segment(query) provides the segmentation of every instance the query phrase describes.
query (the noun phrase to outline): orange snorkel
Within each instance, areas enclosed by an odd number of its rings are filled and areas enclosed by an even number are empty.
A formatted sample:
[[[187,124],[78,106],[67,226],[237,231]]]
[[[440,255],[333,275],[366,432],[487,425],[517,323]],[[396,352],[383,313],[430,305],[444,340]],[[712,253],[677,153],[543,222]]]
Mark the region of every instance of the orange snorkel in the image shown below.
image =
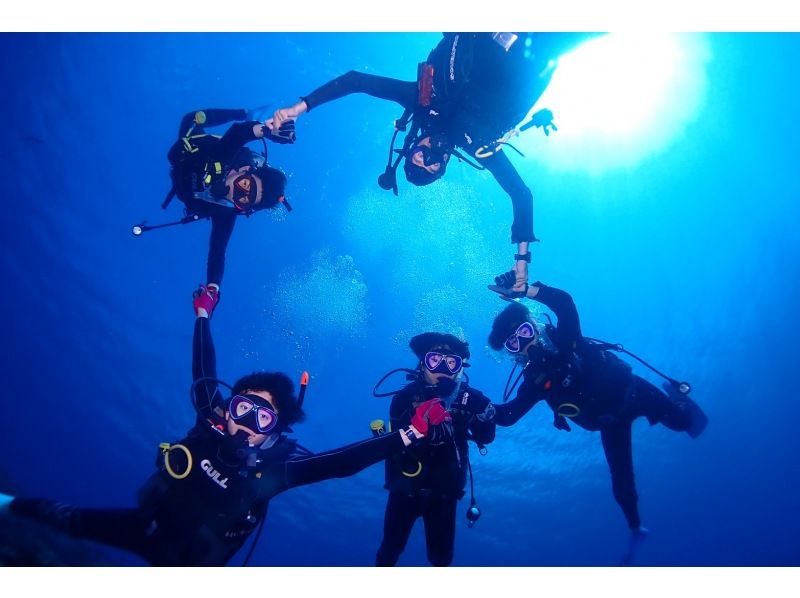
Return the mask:
[[[302,407],[307,388],[308,383],[310,377],[308,371],[303,371],[300,380],[300,391],[298,397],[298,401],[299,407],[303,408]]]

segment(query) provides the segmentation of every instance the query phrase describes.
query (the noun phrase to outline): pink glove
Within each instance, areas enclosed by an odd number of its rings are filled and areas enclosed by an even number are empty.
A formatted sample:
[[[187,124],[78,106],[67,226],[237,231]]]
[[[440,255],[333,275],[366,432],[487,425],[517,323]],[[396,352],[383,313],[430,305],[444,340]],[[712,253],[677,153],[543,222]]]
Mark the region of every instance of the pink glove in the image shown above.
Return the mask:
[[[444,407],[439,398],[433,398],[419,405],[411,419],[411,425],[424,436],[428,436],[429,426],[437,426],[452,421],[451,415]]]
[[[219,301],[219,287],[213,283],[207,286],[200,285],[198,290],[194,291],[193,296],[193,303],[195,312],[198,317],[206,317],[210,318],[214,309]]]

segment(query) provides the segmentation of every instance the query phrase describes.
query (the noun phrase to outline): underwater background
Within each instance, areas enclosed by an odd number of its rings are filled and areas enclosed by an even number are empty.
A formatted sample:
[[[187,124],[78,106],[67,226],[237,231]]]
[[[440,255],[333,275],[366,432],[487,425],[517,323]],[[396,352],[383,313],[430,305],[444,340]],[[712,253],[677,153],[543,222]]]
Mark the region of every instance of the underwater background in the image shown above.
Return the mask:
[[[0,75],[7,141],[0,146],[4,208],[0,220],[3,333],[0,492],[49,498],[90,507],[133,506],[136,490],[153,469],[158,443],[180,438],[195,420],[189,400],[193,289],[205,279],[208,221],[132,236],[131,224],[179,219],[178,200],[165,213],[158,208],[169,186],[166,156],[184,112],[211,107],[283,106],[350,68],[410,80],[440,34],[1,34]],[[590,154],[578,135],[569,149],[570,121],[551,105],[559,131],[547,138],[534,129],[518,143],[527,157],[511,156],[534,194],[537,243],[529,277],[573,294],[585,334],[620,343],[676,378],[689,380],[711,423],[698,440],[640,420],[634,424],[634,458],[643,524],[651,530],[634,564],[662,566],[800,566],[800,453],[797,349],[800,291],[799,170],[800,35],[727,33],[679,35],[696,53],[691,61],[697,93],[689,100],[682,84],[667,91],[665,107],[688,108],[671,132],[635,156],[614,142]],[[471,383],[499,403],[511,364],[485,346],[491,322],[504,304],[485,287],[511,266],[511,202],[489,175],[452,163],[443,182],[418,190],[401,179],[399,198],[377,187],[399,106],[363,96],[351,96],[300,117],[295,146],[269,146],[269,162],[288,173],[292,214],[259,214],[238,223],[228,249],[222,299],[212,323],[220,377],[231,381],[257,368],[313,375],[305,404],[308,420],[294,429],[302,445],[318,452],[366,438],[370,419],[388,416],[388,400],[371,396],[374,383],[391,368],[415,366],[408,339],[429,329],[466,337],[472,349]],[[512,428],[500,428],[485,457],[471,451],[481,521],[466,529],[467,497],[459,505],[454,565],[615,566],[625,548],[628,531],[612,493],[598,433],[555,431],[549,409],[540,404]],[[251,565],[371,565],[381,537],[386,494],[381,463],[355,476],[289,491],[274,499]],[[144,561],[121,551],[56,535],[32,523],[1,518],[0,563],[135,565]],[[400,565],[426,565],[422,524],[418,521]],[[637,364],[636,373],[660,382]],[[231,564],[241,563],[250,541]]]

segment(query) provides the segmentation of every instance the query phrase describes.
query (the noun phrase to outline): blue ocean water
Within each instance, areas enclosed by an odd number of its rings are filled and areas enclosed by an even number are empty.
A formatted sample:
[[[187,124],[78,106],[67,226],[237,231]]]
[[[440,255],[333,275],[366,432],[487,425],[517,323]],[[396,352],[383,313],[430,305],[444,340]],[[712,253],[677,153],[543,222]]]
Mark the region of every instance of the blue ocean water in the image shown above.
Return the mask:
[[[180,437],[194,419],[188,399],[192,324],[191,291],[204,279],[208,222],[131,237],[130,226],[146,217],[152,224],[181,216],[176,204],[165,214],[158,207],[168,187],[166,154],[184,112],[205,107],[281,106],[351,68],[410,80],[439,34],[339,34],[0,34],[2,98],[8,141],[0,147],[4,192],[1,313],[5,315],[0,490],[96,507],[133,505],[136,488],[151,473],[158,443]],[[537,237],[530,278],[568,290],[576,300],[585,334],[621,342],[669,373],[690,380],[712,423],[698,440],[638,421],[634,427],[634,456],[643,522],[652,532],[636,557],[638,565],[800,565],[800,442],[794,428],[800,413],[793,376],[797,369],[800,234],[795,231],[800,212],[798,34],[709,34],[705,99],[691,123],[670,142],[635,165],[599,173],[556,169],[531,156],[513,159],[535,194]],[[270,146],[270,162],[287,171],[294,213],[286,217],[261,214],[238,224],[229,248],[222,301],[212,321],[221,377],[231,380],[256,369],[313,373],[306,404],[310,418],[295,431],[304,446],[321,451],[367,437],[369,420],[387,415],[388,401],[371,397],[372,385],[388,369],[415,365],[406,343],[412,335],[435,328],[465,336],[472,346],[471,383],[499,402],[510,366],[485,347],[491,320],[503,306],[484,286],[510,265],[510,202],[489,176],[460,165],[433,187],[417,190],[402,182],[398,198],[376,187],[398,109],[388,103],[353,95],[302,117],[296,146]],[[583,431],[557,432],[542,404],[511,429],[500,429],[486,456],[473,455],[476,491],[484,516],[468,530],[460,503],[454,565],[615,565],[624,549],[628,530],[613,497],[598,435]],[[380,540],[385,502],[381,464],[352,477],[290,491],[275,499],[252,563],[263,565],[371,565]],[[141,564],[137,558],[108,548],[66,543],[54,547],[68,563]],[[400,564],[426,565],[424,539],[418,522]],[[681,89],[674,89],[671,102],[682,102]]]

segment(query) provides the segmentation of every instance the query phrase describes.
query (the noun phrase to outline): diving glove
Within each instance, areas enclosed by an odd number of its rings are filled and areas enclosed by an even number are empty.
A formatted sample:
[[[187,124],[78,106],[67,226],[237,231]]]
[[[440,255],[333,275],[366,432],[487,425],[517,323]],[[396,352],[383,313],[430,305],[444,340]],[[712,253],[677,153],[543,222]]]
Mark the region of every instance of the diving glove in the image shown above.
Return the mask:
[[[517,282],[516,277],[516,273],[513,269],[500,275],[495,277],[495,285],[489,285],[488,288],[494,292],[498,293],[505,299],[526,298],[529,285],[526,282],[523,290],[519,291],[512,290],[514,286]]]
[[[414,414],[411,419],[411,426],[423,436],[428,438],[430,443],[434,445],[438,445],[444,443],[453,436],[452,421],[452,417],[443,405],[439,398],[434,398],[420,404],[416,409]]]
[[[201,285],[193,294],[193,305],[197,317],[203,317],[210,318],[220,298],[219,286],[213,283],[206,285]]]
[[[285,121],[276,132],[274,128],[270,129],[267,125],[264,125],[263,130],[264,136],[274,142],[280,144],[292,144],[296,141],[295,120],[291,119]]]

